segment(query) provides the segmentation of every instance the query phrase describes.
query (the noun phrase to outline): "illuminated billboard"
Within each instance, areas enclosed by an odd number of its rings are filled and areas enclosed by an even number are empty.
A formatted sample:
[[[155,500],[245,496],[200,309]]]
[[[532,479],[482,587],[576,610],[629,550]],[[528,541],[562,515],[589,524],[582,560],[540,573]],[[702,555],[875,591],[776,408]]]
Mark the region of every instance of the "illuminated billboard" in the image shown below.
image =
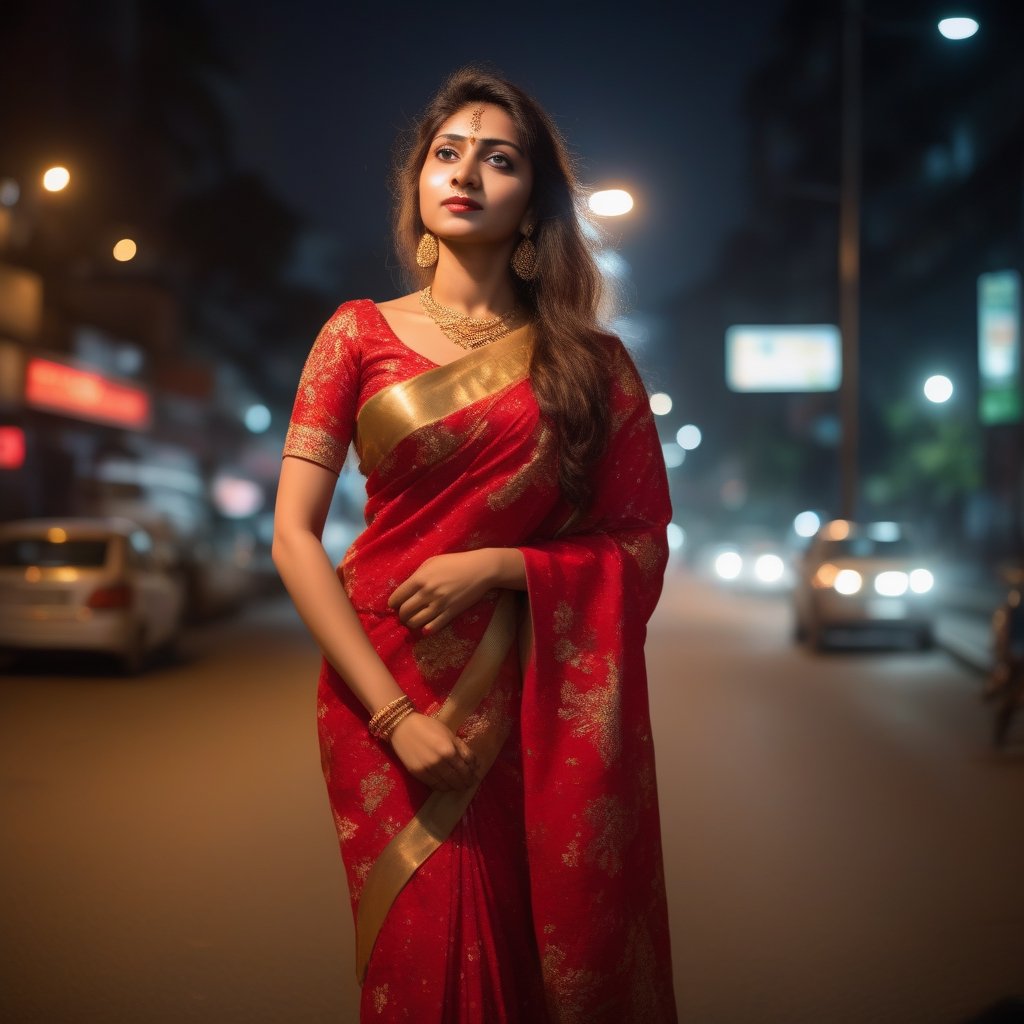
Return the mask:
[[[1015,423],[1022,418],[1022,395],[1020,340],[1021,288],[1020,274],[1013,270],[982,274],[978,279],[978,349],[980,385],[979,394],[979,418],[986,424]]]
[[[840,333],[836,325],[735,325],[726,330],[726,379],[729,389],[738,392],[826,392],[838,389],[841,381],[841,356]]]
[[[86,420],[132,429],[145,429],[150,425],[151,412],[149,395],[141,388],[116,381],[96,371],[83,369],[51,359],[33,357],[28,360],[25,382],[25,403],[34,408]]]

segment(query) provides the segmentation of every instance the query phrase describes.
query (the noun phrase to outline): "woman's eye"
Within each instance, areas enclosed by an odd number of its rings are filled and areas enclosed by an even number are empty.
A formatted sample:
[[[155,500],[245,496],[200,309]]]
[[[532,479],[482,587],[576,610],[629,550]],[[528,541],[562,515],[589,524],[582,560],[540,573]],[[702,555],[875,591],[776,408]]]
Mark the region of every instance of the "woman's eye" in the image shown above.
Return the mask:
[[[488,159],[498,168],[508,170],[512,169],[512,164],[509,158],[504,154],[499,152],[491,155]]]
[[[439,159],[446,160],[458,159],[458,154],[451,146],[442,146],[436,150],[435,154]]]

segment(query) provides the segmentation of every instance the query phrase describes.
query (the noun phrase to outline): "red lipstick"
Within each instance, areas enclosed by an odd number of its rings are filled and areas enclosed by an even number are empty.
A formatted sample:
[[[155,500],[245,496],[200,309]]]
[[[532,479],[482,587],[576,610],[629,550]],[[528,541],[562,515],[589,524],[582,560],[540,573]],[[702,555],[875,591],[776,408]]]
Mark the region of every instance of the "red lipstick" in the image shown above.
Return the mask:
[[[481,210],[482,206],[470,198],[463,196],[453,196],[441,203],[452,212],[467,212]]]

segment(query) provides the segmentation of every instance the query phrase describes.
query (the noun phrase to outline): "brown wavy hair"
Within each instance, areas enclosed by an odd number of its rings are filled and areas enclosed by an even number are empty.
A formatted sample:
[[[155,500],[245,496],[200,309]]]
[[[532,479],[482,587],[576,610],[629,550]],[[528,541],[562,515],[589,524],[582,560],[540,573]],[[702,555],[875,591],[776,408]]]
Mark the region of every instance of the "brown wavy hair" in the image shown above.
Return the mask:
[[[427,285],[434,272],[417,267],[414,255],[424,228],[419,205],[419,177],[431,143],[444,121],[471,103],[487,103],[502,107],[516,126],[522,144],[532,163],[534,176],[530,207],[537,224],[532,239],[536,247],[536,276],[528,283],[511,274],[520,302],[533,313],[537,337],[530,368],[531,380],[540,408],[555,426],[558,448],[560,489],[569,504],[585,509],[591,495],[590,471],[606,447],[609,430],[608,409],[609,361],[598,320],[603,294],[603,281],[582,225],[586,216],[582,190],[567,147],[553,121],[534,99],[510,82],[485,69],[467,66],[452,74],[429,103],[407,138],[400,140],[395,163],[394,241],[402,265],[415,287]]]

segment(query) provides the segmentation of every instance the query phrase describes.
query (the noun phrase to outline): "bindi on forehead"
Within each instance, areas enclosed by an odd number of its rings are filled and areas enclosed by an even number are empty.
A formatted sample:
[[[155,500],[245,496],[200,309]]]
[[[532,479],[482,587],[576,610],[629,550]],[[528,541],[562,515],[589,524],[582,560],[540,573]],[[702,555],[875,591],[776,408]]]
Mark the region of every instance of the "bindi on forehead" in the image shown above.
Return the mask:
[[[472,145],[476,141],[476,137],[481,130],[484,109],[482,106],[474,109],[470,118],[470,130],[469,141]]]

